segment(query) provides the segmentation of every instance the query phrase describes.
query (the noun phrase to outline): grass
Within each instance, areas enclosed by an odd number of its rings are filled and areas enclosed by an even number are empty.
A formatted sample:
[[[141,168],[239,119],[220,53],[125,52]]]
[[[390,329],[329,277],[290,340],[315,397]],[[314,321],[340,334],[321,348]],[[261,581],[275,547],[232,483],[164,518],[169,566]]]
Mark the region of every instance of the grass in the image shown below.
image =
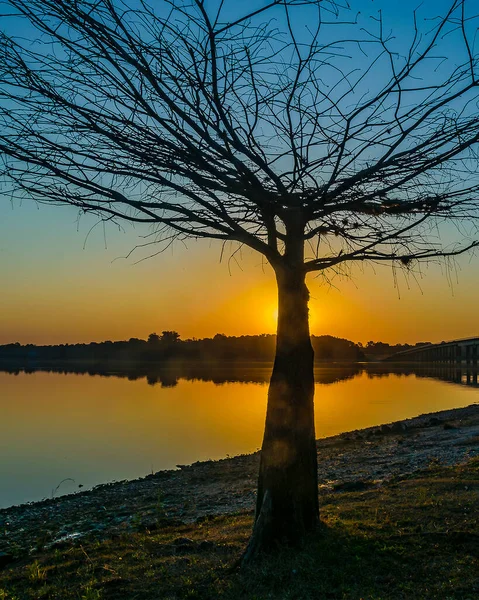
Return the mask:
[[[215,518],[192,525],[126,535],[100,542],[86,540],[66,548],[40,552],[19,561],[0,572],[0,600],[60,599],[65,600],[175,600],[186,599],[209,600],[218,598],[224,600],[402,600],[472,600],[479,596],[479,459],[472,459],[465,465],[449,468],[437,466],[414,476],[397,480],[382,487],[359,492],[337,493],[321,496],[323,528],[299,549],[285,549],[244,572],[235,567],[251,531],[252,514],[238,514]]]
[[[35,560],[32,564],[27,565],[26,569],[28,574],[28,578],[32,583],[36,583],[45,581],[46,577],[47,569],[43,567],[39,564],[38,560]]]

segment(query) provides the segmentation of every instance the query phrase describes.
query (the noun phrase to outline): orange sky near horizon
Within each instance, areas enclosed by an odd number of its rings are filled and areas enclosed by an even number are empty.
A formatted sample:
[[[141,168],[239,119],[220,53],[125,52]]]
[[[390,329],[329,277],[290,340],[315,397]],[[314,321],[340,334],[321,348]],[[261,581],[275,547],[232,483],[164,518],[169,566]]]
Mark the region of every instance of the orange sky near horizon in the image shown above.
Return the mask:
[[[212,336],[217,332],[229,335],[275,333],[276,290],[273,272],[254,251],[244,250],[230,261],[231,252],[226,252],[220,263],[221,245],[216,243],[190,241],[187,248],[180,244],[155,257],[136,263],[145,253],[123,258],[147,231],[128,228],[124,233],[109,228],[105,237],[99,227],[85,240],[92,223],[82,222],[77,230],[75,210],[68,208],[42,207],[26,202],[20,206],[3,208],[0,212],[0,279],[3,285],[0,300],[0,344],[13,342],[47,344],[146,338],[150,332],[175,329],[183,338]],[[311,332],[316,335],[328,334],[366,343],[369,339],[393,343],[437,341],[477,335],[476,316],[479,287],[476,276],[479,257],[462,257],[456,273],[449,278],[443,266],[434,265],[424,270],[424,277],[406,277],[399,271],[396,283],[391,266],[355,268],[350,278],[336,279],[329,286],[313,275],[309,277]]]

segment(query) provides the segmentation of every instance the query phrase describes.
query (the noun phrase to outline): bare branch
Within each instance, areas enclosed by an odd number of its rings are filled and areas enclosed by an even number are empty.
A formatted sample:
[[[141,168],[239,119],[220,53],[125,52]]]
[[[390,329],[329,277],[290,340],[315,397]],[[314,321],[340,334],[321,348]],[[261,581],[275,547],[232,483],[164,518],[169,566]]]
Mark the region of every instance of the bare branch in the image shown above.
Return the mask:
[[[419,9],[411,15],[411,40],[395,40],[382,13],[367,22],[344,2],[329,0],[274,0],[251,5],[246,11],[233,1],[170,0],[157,5],[127,0],[0,0],[0,109],[0,170],[14,197],[31,197],[41,202],[66,203],[104,218],[156,224],[165,240],[194,237],[236,241],[262,253],[274,266],[305,255],[290,249],[299,243],[313,253],[297,268],[320,271],[351,260],[409,260],[451,255],[475,248],[473,225],[478,216],[479,58],[475,41],[478,19],[472,0],[451,0],[443,17],[435,15],[431,29],[421,31]],[[469,224],[469,232],[461,247],[441,242],[436,233],[446,224]],[[7,34],[12,18],[28,22],[31,40]]]

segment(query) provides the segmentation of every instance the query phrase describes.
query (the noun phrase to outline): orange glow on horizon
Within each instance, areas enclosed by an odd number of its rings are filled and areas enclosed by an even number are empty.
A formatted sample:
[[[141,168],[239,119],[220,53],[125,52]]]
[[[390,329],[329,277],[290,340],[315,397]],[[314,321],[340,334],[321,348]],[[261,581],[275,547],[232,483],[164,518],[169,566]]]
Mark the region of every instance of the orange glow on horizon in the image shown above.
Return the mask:
[[[277,291],[273,271],[254,253],[245,251],[238,264],[219,261],[221,247],[197,242],[141,263],[117,259],[125,255],[133,242],[111,237],[106,251],[102,241],[91,242],[83,249],[84,235],[72,236],[72,227],[57,227],[54,236],[49,222],[41,231],[43,235],[36,244],[30,231],[27,245],[21,236],[11,236],[2,241],[9,254],[0,263],[0,279],[3,283],[0,301],[0,345],[15,342],[41,344],[81,343],[110,340],[127,340],[131,337],[146,339],[151,331],[178,330],[182,339],[211,337],[218,333],[233,336],[275,333],[277,324]],[[351,278],[333,279],[330,286],[320,278],[310,274],[307,282],[310,292],[310,330],[313,335],[329,335],[366,343],[370,340],[397,343],[446,340],[477,335],[476,322],[478,287],[476,274],[477,264],[465,257],[454,281],[448,279],[440,267],[431,266],[423,276],[406,280],[402,275],[395,278],[390,268],[365,267],[352,272]],[[7,233],[20,230],[22,211],[17,210],[2,224]]]

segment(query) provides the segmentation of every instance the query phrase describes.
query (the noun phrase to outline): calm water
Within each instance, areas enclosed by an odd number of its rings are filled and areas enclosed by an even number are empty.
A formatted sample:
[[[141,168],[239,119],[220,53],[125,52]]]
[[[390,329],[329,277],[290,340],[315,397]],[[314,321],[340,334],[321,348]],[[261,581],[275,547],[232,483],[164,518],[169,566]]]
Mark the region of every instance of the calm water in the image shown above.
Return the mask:
[[[80,484],[86,489],[100,483],[142,476],[158,470],[207,459],[215,459],[255,451],[261,444],[265,413],[269,368],[237,368],[232,370],[215,369],[205,373],[196,368],[183,375],[178,371],[110,376],[41,372],[12,374],[0,371],[0,507],[77,491]],[[316,372],[316,430],[319,437],[414,416],[422,413],[469,405],[479,401],[479,389],[474,386],[474,379],[458,372],[428,373],[429,377],[412,373],[373,373],[354,366],[346,370],[323,368]],[[454,381],[432,378],[430,374]]]

